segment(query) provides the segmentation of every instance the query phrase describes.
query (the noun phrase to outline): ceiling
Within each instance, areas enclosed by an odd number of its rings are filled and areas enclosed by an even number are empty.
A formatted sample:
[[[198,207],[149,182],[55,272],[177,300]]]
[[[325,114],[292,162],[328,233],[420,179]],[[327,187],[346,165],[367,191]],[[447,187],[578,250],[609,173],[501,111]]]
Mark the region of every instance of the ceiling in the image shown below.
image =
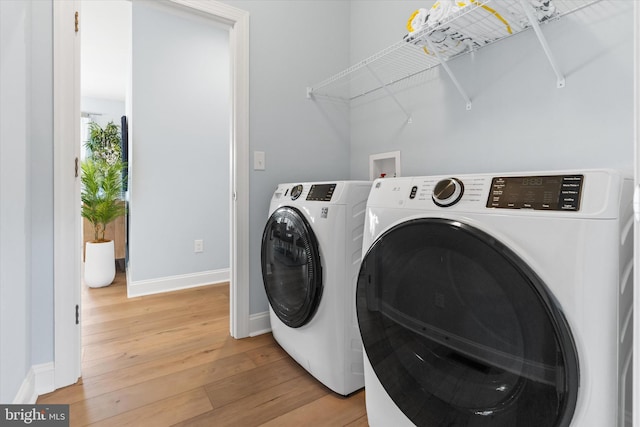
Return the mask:
[[[80,18],[81,40],[81,93],[83,97],[89,97],[123,101],[125,97],[130,66],[131,32],[131,1],[123,0],[83,0],[81,4]]]

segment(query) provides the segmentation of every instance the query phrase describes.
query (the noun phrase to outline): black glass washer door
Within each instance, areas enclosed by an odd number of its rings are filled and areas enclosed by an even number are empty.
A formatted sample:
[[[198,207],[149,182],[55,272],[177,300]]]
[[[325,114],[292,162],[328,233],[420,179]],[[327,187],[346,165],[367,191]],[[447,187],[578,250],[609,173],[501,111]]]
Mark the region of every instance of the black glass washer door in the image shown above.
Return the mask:
[[[357,316],[366,354],[381,384],[394,402],[415,425],[433,427],[565,427],[569,425],[575,408],[579,378],[577,352],[566,320],[545,284],[513,251],[482,231],[456,221],[429,218],[408,221],[389,230],[376,240],[363,260],[357,284]]]
[[[300,211],[293,207],[279,207],[269,218],[263,233],[261,255],[263,281],[269,302],[274,312],[280,320],[288,326],[294,328],[300,327],[306,324],[313,318],[321,299],[323,287],[321,263],[317,239],[312,229]]]

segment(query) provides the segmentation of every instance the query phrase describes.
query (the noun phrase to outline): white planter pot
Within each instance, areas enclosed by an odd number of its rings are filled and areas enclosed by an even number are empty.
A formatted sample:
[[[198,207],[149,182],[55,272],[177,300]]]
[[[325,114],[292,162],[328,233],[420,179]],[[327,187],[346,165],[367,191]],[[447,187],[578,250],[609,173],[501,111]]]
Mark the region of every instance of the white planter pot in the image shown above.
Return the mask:
[[[111,241],[98,243],[92,242],[86,242],[85,257],[84,281],[87,286],[94,288],[107,286],[111,284],[115,277],[115,260],[114,243],[112,239]]]

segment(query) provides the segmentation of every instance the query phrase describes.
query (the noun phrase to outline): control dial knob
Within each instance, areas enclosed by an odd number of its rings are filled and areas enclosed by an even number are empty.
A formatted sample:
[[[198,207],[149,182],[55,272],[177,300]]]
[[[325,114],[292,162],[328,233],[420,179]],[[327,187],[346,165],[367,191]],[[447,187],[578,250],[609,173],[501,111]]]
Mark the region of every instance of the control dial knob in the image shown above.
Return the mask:
[[[296,200],[299,198],[303,191],[303,186],[301,185],[296,185],[291,189],[290,198],[291,196],[291,200]]]
[[[440,181],[436,184],[433,190],[432,199],[435,204],[441,207],[447,207],[456,204],[461,198],[464,192],[464,185],[458,178],[448,178]]]

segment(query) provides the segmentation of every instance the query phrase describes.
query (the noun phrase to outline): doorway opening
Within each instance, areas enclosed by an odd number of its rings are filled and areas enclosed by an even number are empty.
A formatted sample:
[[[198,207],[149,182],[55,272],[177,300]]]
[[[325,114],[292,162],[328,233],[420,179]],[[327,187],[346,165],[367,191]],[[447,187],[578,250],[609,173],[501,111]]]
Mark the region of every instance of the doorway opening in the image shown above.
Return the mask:
[[[214,1],[184,2],[180,0],[171,0],[171,4],[180,7],[184,13],[188,12],[224,23],[229,26],[229,35],[231,76],[230,151],[228,156],[231,160],[229,217],[231,224],[228,242],[230,246],[230,328],[232,337],[241,338],[249,335],[248,231],[248,167],[243,160],[248,156],[248,13]],[[81,2],[54,2],[54,155],[55,159],[54,180],[54,202],[57,215],[54,224],[54,239],[63,242],[62,236],[79,227],[79,211],[69,189],[77,187],[77,180],[68,180],[64,160],[76,157],[80,115],[79,98],[79,67],[74,70],[68,70],[78,62],[67,58],[79,58],[79,36],[66,26],[67,16],[76,12]],[[79,301],[79,267],[74,254],[78,254],[80,249],[80,238],[73,243],[54,248],[56,273],[54,280],[55,308],[55,344],[56,388],[75,383],[80,374],[80,341],[77,323],[68,321],[68,312],[76,312]],[[77,96],[55,96],[64,93]],[[76,218],[73,226],[70,220]]]

